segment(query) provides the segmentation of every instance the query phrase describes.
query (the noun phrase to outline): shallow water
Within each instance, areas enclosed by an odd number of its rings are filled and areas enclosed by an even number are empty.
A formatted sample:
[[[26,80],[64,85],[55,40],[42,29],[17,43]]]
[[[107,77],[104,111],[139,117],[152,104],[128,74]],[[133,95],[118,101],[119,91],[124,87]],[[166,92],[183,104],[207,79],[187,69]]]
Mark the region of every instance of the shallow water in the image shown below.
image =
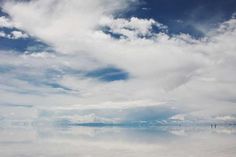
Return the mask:
[[[14,126],[0,127],[0,156],[3,157],[94,157],[146,157],[235,157],[236,153],[236,129],[233,127],[223,127],[211,128],[207,126],[201,127],[180,127],[182,126],[170,127],[140,128],[104,127],[59,127],[39,126],[41,127],[20,125]]]

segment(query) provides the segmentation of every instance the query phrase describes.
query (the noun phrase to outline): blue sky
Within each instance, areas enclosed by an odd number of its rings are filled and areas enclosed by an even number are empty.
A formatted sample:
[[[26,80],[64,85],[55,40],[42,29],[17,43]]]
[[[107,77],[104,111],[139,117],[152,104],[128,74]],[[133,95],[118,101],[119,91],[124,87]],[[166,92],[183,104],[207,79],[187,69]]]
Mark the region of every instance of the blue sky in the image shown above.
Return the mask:
[[[236,85],[235,64],[236,57],[235,53],[236,31],[236,2],[232,0],[197,0],[122,0],[118,1],[108,0],[93,1],[65,0],[58,1],[52,0],[19,1],[14,0],[0,0],[0,92],[1,96],[0,101],[3,119],[35,118],[64,119],[83,122],[119,122],[140,121],[161,122],[193,120],[199,119],[208,120],[231,121],[235,120]],[[5,114],[5,110],[13,114]],[[25,113],[31,113],[27,117]],[[29,108],[24,106],[33,106]]]
[[[236,8],[235,0],[228,0],[224,1],[220,0],[146,0],[141,2],[136,9],[131,11],[125,16],[128,17],[136,16],[142,18],[152,18],[168,26],[169,33],[177,34],[181,32],[190,34],[195,37],[200,37],[205,36],[203,30],[199,29],[197,25],[201,25],[207,29],[209,29],[213,27],[217,27],[218,24],[230,19],[235,12]]]

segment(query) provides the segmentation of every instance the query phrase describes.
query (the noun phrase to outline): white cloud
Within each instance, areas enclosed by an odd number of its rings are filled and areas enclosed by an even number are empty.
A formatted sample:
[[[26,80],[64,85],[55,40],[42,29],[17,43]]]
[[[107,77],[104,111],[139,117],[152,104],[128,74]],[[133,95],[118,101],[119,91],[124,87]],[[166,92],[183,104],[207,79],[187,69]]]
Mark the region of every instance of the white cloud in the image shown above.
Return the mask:
[[[6,34],[2,31],[0,31],[0,37],[6,37]]]
[[[5,16],[1,16],[0,19],[0,28],[3,27],[9,28],[13,28],[14,27],[12,21],[11,23],[10,19],[6,18]]]
[[[28,35],[20,31],[12,31],[11,34],[11,39],[15,39],[28,38]]]
[[[119,34],[129,38],[130,39],[136,39],[142,37],[147,37],[152,35],[151,29],[152,31],[153,26],[157,26],[160,29],[166,29],[167,27],[163,25],[152,19],[141,19],[134,17],[133,17],[129,20],[121,18],[116,19],[109,17],[105,17],[101,19],[100,24],[100,25],[104,27],[108,27],[110,32],[113,33]]]
[[[30,37],[27,35],[27,34],[20,31],[13,31],[9,33],[6,33],[2,31],[0,31],[0,37],[5,38],[16,40],[17,39],[22,39]]]
[[[74,104],[85,105],[92,104],[97,106],[111,102],[111,106],[119,106],[120,102],[126,102],[126,106],[147,105],[143,102],[151,102],[151,104],[157,105],[161,102],[169,102],[174,103],[178,108],[190,110],[192,115],[198,115],[231,114],[235,111],[236,93],[235,56],[236,44],[236,19],[231,19],[219,25],[219,29],[214,29],[206,34],[206,37],[201,39],[195,39],[186,34],[182,34],[170,37],[165,31],[161,32],[152,32],[152,27],[156,26],[163,30],[168,28],[151,19],[141,19],[134,17],[129,19],[121,18],[117,18],[118,13],[127,9],[131,1],[126,0],[118,1],[105,0],[97,1],[88,0],[87,2],[75,0],[67,1],[40,0],[28,2],[6,2],[3,8],[11,17],[14,23],[18,23],[20,29],[40,39],[55,48],[56,52],[53,57],[44,53],[28,55],[30,54],[19,55],[15,58],[13,56],[5,54],[1,58],[1,64],[5,66],[11,64],[19,70],[3,75],[2,79],[8,81],[5,86],[17,87],[27,91],[34,90],[45,94],[44,96],[34,95],[24,95],[1,88],[2,102],[16,101],[21,103],[42,105],[43,104],[52,104],[66,106]],[[13,85],[14,80],[12,76],[17,77],[22,70],[26,70],[22,67],[29,67],[30,71],[24,71],[37,80],[38,78],[51,81],[44,75],[48,69],[56,69],[63,72],[59,77],[52,79],[56,82],[77,92],[69,92],[63,95],[58,93],[46,86],[39,88],[35,85],[28,83],[17,82]],[[102,82],[93,78],[89,78],[85,77],[81,74],[70,73],[62,69],[68,68],[82,72],[108,66],[111,65],[117,67],[129,73],[131,77],[127,80],[110,82]],[[117,39],[108,34],[104,33],[100,28],[105,26],[109,27],[111,32],[121,34],[127,36],[128,38]],[[151,35],[151,38],[142,38],[147,35]],[[7,59],[13,59],[13,62],[9,63]],[[9,99],[15,96],[15,100]],[[140,102],[137,104],[132,102]]]

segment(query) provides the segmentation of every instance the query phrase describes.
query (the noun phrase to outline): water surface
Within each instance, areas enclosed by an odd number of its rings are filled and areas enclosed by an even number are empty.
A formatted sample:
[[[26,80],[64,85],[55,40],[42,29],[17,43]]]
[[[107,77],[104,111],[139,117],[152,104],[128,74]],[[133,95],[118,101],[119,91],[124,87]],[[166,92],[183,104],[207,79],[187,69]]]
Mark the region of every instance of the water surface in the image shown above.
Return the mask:
[[[10,126],[0,127],[0,156],[3,157],[94,157],[92,156],[101,157],[235,157],[236,151],[236,129],[233,127],[222,127],[213,128],[206,126],[191,127],[177,126],[143,128],[135,127],[88,127],[78,126],[62,127],[42,126],[18,125],[16,126]]]

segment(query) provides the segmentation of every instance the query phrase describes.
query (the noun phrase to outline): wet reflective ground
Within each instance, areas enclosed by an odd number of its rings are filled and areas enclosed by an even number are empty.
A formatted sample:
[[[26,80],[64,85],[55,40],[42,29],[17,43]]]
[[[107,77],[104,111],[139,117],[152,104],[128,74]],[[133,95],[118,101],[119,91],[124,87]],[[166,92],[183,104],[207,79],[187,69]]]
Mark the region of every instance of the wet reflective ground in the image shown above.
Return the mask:
[[[164,157],[235,157],[236,153],[236,127],[222,127],[212,128],[207,126],[201,127],[185,127],[181,126],[171,127],[139,128],[106,127],[53,127],[45,126],[35,127],[27,125],[8,126],[0,127],[0,156],[3,157],[94,157]]]

